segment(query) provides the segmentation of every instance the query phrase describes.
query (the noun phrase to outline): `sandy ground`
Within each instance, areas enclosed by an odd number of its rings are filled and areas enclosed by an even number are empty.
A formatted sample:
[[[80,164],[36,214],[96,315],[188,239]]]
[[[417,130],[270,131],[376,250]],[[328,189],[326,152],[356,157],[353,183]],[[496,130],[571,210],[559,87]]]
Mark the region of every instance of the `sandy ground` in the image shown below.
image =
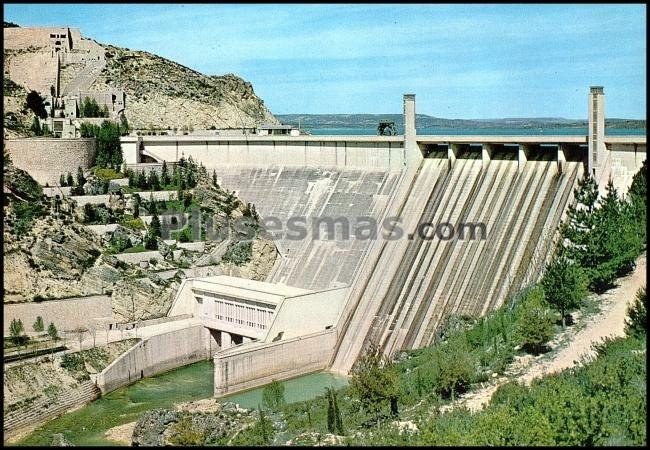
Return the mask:
[[[106,431],[105,435],[106,439],[119,443],[127,445],[131,445],[133,432],[137,422],[134,421],[111,428]]]
[[[585,326],[581,329],[578,324],[568,328],[556,341],[560,342],[550,358],[539,358],[528,357],[520,358],[515,364],[514,370],[518,375],[511,377],[500,377],[488,386],[468,393],[458,399],[459,400],[449,407],[464,406],[473,411],[481,410],[489,401],[499,386],[513,379],[528,384],[534,379],[569,368],[594,355],[593,344],[601,342],[604,338],[624,335],[627,305],[633,301],[638,289],[646,285],[646,254],[637,259],[637,265],[633,273],[618,280],[618,286],[597,297],[600,309],[598,313],[591,317],[587,318]]]

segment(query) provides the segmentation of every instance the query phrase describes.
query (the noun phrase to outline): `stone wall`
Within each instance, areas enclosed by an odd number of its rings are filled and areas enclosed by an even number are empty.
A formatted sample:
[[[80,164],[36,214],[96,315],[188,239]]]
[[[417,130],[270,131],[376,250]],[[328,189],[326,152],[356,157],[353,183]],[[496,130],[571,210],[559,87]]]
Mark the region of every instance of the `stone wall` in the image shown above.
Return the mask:
[[[70,330],[80,326],[89,326],[94,324],[94,318],[112,318],[111,297],[104,295],[85,297],[58,300],[48,300],[40,302],[35,302],[12,304],[4,304],[3,309],[4,315],[3,324],[5,336],[9,334],[9,329],[12,319],[20,319],[27,331],[32,331],[32,326],[36,320],[37,316],[41,316],[46,328],[52,321],[59,331]]]
[[[254,388],[268,383],[274,380],[283,380],[325,369],[332,355],[337,338],[337,332],[334,328],[309,335],[270,343],[252,344],[245,344],[216,353],[214,357],[214,390],[215,396],[221,396],[243,390]]]
[[[71,389],[66,389],[54,399],[42,398],[32,403],[27,404],[6,414],[3,419],[3,423],[4,439],[10,438],[20,432],[22,429],[31,428],[59,415],[64,413],[70,409],[76,408],[92,401],[99,397],[100,393],[99,389],[90,381],[82,382],[78,387]]]
[[[95,378],[96,384],[104,394],[118,388],[129,384],[146,377],[209,358],[216,348],[208,330],[199,324],[191,327],[149,337],[137,344],[114,361],[99,374]]]
[[[26,171],[37,181],[42,184],[58,185],[60,174],[70,172],[75,174],[79,165],[84,169],[89,169],[93,165],[96,152],[95,138],[70,139],[54,138],[26,138],[24,139],[9,139],[5,141],[5,146],[15,166]]]

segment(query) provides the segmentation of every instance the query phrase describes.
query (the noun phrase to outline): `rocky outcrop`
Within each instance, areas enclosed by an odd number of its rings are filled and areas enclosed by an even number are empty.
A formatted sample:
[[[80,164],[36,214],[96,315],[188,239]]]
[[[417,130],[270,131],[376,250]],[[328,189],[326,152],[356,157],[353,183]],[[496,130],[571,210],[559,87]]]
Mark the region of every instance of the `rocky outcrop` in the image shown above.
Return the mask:
[[[162,317],[166,315],[173,300],[180,283],[173,280],[167,283],[158,278],[153,280],[149,278],[141,278],[137,279],[129,278],[125,278],[120,280],[115,284],[112,295],[112,300],[113,312],[118,320],[129,321],[135,321]]]
[[[126,116],[132,126],[143,128],[151,126],[162,128],[173,128],[192,127],[198,129],[206,129],[212,126],[218,127],[248,127],[263,123],[279,123],[256,95],[250,83],[232,74],[221,76],[208,76],[169,60],[147,52],[130,50],[107,45],[105,55],[107,64],[93,88],[99,90],[103,86],[123,89],[127,95]]]
[[[249,427],[256,419],[256,412],[239,408],[236,404],[228,403],[221,404],[213,400],[206,400],[201,402],[209,402],[213,405],[207,409],[204,404],[196,408],[193,401],[183,405],[180,410],[160,409],[151,410],[144,413],[136,423],[133,433],[132,446],[198,445],[226,445],[229,441],[239,430]]]

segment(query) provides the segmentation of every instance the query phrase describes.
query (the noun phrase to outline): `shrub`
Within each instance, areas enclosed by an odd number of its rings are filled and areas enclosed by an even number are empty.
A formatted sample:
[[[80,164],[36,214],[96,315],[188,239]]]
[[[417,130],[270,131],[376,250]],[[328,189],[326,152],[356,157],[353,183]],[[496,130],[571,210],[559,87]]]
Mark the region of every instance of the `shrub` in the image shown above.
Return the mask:
[[[226,262],[230,262],[238,266],[244,264],[248,262],[252,259],[252,241],[241,241],[234,244],[231,244],[223,255],[222,260]]]
[[[626,334],[638,337],[641,337],[645,335],[647,331],[647,303],[646,286],[640,288],[636,295],[634,303],[628,306],[627,313],[628,317],[626,320]]]
[[[536,287],[529,295],[526,301],[518,311],[517,324],[517,338],[523,349],[537,355],[544,350],[544,346],[552,337],[554,333],[554,328],[552,315],[544,301],[543,292],[542,287]]]

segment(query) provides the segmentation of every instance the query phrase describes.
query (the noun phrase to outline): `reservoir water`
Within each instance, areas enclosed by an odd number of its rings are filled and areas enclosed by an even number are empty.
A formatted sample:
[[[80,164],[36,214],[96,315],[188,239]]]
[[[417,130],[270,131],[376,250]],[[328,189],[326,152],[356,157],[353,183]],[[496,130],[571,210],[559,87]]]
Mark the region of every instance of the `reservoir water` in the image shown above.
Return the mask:
[[[587,127],[566,127],[564,128],[473,128],[469,129],[453,128],[417,128],[417,135],[582,135],[587,136]],[[377,128],[317,128],[311,129],[304,127],[304,130],[308,131],[314,135],[377,135]],[[644,128],[606,128],[605,135],[646,135],[646,129]],[[398,134],[403,133],[403,128],[398,125],[397,128]]]
[[[137,420],[144,411],[157,408],[170,408],[177,403],[213,397],[213,361],[203,361],[148,378],[139,381],[131,385],[116,390],[77,410],[69,412],[43,425],[17,443],[19,445],[50,445],[54,433],[62,433],[69,442],[77,445],[116,445],[115,442],[107,440],[104,435],[110,428]],[[322,372],[307,375],[283,382],[285,389],[285,398],[288,403],[311,399],[324,393],[324,388],[329,386],[341,387],[347,384],[347,379]],[[256,408],[262,401],[262,387],[225,397],[221,400],[234,402],[245,408]]]

